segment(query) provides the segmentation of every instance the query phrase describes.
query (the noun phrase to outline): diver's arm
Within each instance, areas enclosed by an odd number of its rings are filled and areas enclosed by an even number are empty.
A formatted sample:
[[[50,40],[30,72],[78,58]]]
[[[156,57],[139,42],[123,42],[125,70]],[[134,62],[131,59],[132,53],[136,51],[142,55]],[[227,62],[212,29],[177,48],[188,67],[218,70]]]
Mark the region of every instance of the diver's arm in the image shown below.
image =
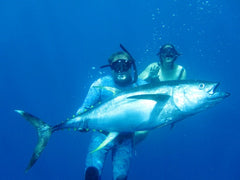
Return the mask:
[[[101,79],[99,79],[93,83],[90,87],[86,97],[81,107],[77,110],[76,114],[78,115],[84,112],[90,108],[91,108],[91,106],[97,103],[100,99],[101,94],[101,90],[98,88],[95,87],[98,86],[101,84]]]

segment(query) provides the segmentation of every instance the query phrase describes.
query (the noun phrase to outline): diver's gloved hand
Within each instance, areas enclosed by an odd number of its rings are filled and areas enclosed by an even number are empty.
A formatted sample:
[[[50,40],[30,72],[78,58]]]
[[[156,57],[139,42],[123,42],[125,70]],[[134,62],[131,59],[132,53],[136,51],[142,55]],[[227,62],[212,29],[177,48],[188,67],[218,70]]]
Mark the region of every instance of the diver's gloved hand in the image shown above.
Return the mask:
[[[158,64],[153,64],[150,69],[149,72],[149,77],[155,77],[157,74],[159,70],[159,68],[160,68]]]

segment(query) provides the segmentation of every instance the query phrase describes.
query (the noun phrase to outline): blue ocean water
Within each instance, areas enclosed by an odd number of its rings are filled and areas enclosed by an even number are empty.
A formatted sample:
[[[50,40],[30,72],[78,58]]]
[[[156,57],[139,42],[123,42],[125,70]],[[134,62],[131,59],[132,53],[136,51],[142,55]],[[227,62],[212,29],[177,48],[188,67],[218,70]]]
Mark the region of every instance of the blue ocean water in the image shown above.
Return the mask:
[[[201,180],[205,179],[232,180],[240,179],[239,163],[240,159],[239,104],[240,97],[239,93],[240,25],[239,1],[233,0],[172,0],[166,1],[148,0],[106,0],[102,1],[92,0],[87,1],[79,0],[68,1],[64,0],[39,1],[21,0],[1,0],[0,5],[0,108],[1,115],[0,138],[0,179],[84,179],[84,167],[90,133],[83,133],[63,131],[53,135],[47,147],[36,164],[28,173],[24,172],[37,141],[37,135],[32,126],[12,110],[16,109],[23,109],[41,118],[51,124],[55,124],[73,115],[81,104],[91,83],[96,79],[110,72],[106,70],[102,71],[99,67],[107,63],[107,59],[112,53],[121,50],[119,46],[120,42],[129,50],[136,60],[140,72],[150,63],[158,60],[156,54],[160,46],[170,41],[182,54],[176,62],[186,68],[188,79],[201,79],[221,82],[221,89],[231,92],[231,96],[222,103],[211,109],[176,124],[172,130],[168,127],[155,130],[149,135],[147,139],[136,147],[129,174],[129,179],[162,179]],[[108,157],[103,173],[103,179],[112,179],[111,157]]]

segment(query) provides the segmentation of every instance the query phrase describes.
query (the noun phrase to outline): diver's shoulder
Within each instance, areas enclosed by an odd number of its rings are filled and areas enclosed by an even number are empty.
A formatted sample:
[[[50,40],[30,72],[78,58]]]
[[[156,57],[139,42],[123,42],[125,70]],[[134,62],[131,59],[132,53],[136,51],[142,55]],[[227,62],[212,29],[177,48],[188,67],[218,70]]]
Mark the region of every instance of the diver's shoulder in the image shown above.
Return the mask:
[[[96,86],[108,84],[113,81],[113,78],[111,76],[107,75],[102,77],[101,77],[96,80],[92,83],[92,86]]]
[[[176,68],[177,66],[177,70],[181,71],[185,71],[185,69],[182,65],[178,65],[177,63]]]
[[[113,81],[113,77],[109,75],[105,75],[107,76],[104,76],[100,78],[103,82],[106,81]]]
[[[113,86],[114,85],[114,81],[112,76],[108,75],[107,75],[105,76],[104,76],[100,78],[96,81],[97,85],[106,86]]]
[[[178,64],[175,63],[176,66],[180,68],[184,68],[182,65]]]

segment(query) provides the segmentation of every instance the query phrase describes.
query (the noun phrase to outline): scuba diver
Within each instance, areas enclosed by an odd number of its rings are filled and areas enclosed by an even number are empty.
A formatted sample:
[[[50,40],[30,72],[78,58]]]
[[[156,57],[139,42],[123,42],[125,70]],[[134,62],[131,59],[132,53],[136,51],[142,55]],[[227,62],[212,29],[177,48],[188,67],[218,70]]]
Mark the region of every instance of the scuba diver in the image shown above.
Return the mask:
[[[159,62],[155,62],[147,66],[147,67],[139,76],[139,78],[144,80],[148,82],[164,81],[171,80],[182,80],[186,79],[186,71],[182,66],[175,64],[176,59],[181,55],[181,54],[176,51],[175,47],[171,44],[166,44],[161,47],[159,52],[156,54],[159,56],[160,60]]]
[[[158,62],[154,62],[147,66],[147,67],[138,77],[143,80],[149,83],[159,82],[160,81],[181,80],[185,80],[186,78],[186,70],[180,65],[175,64],[176,59],[182,54],[178,53],[174,46],[171,44],[166,44],[162,46],[157,54],[158,57],[159,55],[160,61]],[[144,140],[149,133],[148,131],[137,131],[139,132],[135,132],[134,140],[135,144],[136,144]]]
[[[85,176],[85,180],[97,180],[101,179],[101,176],[104,162],[109,151],[113,152],[112,153],[113,177],[114,180],[126,180],[127,178],[130,164],[130,160],[133,152],[133,140],[134,134],[128,133],[120,135],[101,149],[97,151],[93,152],[106,138],[109,132],[93,132],[88,150],[86,161]],[[125,90],[144,84],[146,84],[144,80],[138,79],[137,71],[134,59],[132,57],[124,47],[121,45],[119,46],[124,50],[121,52],[117,52],[111,55],[108,60],[108,64],[101,67],[101,68],[110,67],[112,72],[111,76],[109,75],[102,77],[97,80],[91,85],[87,95],[81,107],[78,109],[77,114],[84,112],[93,106],[105,100],[114,95],[114,92],[102,87],[111,87],[116,88],[120,90]]]

